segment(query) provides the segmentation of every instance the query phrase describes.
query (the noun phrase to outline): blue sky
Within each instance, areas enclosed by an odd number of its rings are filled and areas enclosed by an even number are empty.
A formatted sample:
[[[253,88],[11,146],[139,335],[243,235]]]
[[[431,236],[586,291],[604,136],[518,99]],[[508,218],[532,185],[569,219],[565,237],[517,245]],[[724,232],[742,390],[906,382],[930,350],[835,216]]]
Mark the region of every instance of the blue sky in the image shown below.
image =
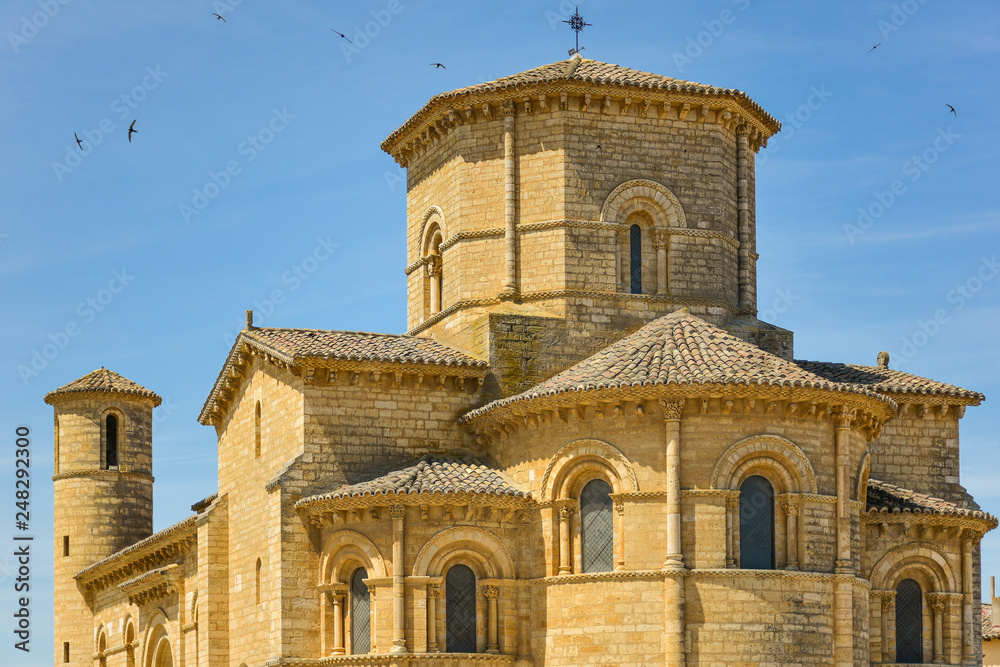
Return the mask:
[[[7,546],[14,530],[12,454],[15,426],[28,425],[33,435],[31,532],[36,538],[32,576],[33,650],[27,655],[0,641],[0,664],[51,665],[51,528],[52,416],[43,394],[104,365],[156,391],[164,397],[155,429],[155,529],[162,529],[189,514],[189,505],[216,490],[215,433],[195,420],[249,307],[262,325],[394,332],[405,330],[405,175],[378,144],[434,94],[564,59],[574,37],[562,21],[573,11],[568,2],[279,2],[8,0],[0,6],[0,134],[4,158],[0,163],[0,323],[0,392],[6,513],[0,511],[0,540]],[[811,3],[717,0],[696,2],[579,2],[589,26],[580,37],[585,57],[747,92],[785,126],[758,158],[757,199],[760,310],[763,318],[795,331],[797,358],[872,364],[883,348],[892,354],[892,366],[984,392],[989,399],[962,421],[962,480],[986,510],[1000,513],[996,427],[1000,421],[998,320],[1000,233],[996,113],[1000,6],[988,0]],[[13,609],[12,559],[0,555],[0,612]],[[1000,533],[983,540],[983,579],[1000,572]],[[358,46],[350,52],[330,27],[347,34]]]

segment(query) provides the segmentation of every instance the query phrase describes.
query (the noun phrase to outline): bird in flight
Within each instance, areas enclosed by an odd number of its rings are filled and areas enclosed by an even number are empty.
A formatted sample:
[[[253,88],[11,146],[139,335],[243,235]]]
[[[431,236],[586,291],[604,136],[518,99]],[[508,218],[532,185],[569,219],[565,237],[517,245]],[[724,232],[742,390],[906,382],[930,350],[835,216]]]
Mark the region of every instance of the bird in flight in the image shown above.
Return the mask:
[[[74,135],[76,142],[81,150],[82,150],[82,142],[79,138],[76,132]]]
[[[342,33],[331,28],[331,30],[337,34],[342,38],[346,40],[350,43],[353,44],[353,42]]]
[[[133,120],[129,128],[128,133],[128,141],[131,142],[131,137],[133,133],[137,133],[138,131],[134,129],[134,126],[137,120]]]
[[[877,47],[881,45],[881,43],[878,43],[870,49],[869,50],[869,54],[872,50],[873,52]]]
[[[224,17],[217,13],[213,13],[213,17],[214,15],[217,19],[218,20],[222,20],[223,22],[227,22],[224,18]]]
[[[957,112],[954,107],[949,104],[946,104],[946,105],[955,116],[957,117]]]
[[[437,68],[439,68],[446,69],[446,68],[443,64],[438,62],[439,63],[431,63],[430,66],[434,66]]]

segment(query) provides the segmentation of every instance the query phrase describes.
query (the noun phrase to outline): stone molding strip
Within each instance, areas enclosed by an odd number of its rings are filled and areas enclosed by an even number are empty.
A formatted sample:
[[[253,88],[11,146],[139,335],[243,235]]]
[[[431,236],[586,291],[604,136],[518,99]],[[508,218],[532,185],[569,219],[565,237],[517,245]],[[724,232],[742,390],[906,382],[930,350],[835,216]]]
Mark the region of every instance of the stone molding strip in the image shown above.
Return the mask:
[[[128,470],[86,470],[70,471],[56,474],[52,476],[52,482],[71,478],[110,479],[114,480],[122,478],[130,478],[134,479],[147,480],[152,483],[156,479],[151,475],[144,472],[135,472]]]
[[[259,667],[323,667],[327,665],[389,666],[406,665],[415,663],[457,667],[470,663],[512,664],[518,660],[518,656],[512,655],[477,653],[473,654],[461,653],[444,653],[374,654],[364,654],[337,656],[329,656],[321,658],[294,658],[276,657],[259,664]]]

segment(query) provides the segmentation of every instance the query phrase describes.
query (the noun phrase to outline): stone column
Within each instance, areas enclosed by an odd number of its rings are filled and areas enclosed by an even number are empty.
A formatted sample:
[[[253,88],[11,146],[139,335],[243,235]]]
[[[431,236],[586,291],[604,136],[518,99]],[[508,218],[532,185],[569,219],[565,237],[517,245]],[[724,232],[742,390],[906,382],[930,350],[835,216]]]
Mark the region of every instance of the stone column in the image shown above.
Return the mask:
[[[425,266],[426,272],[429,278],[430,294],[430,306],[429,310],[431,315],[437,314],[441,309],[441,282],[440,277],[442,268],[440,257],[435,255],[427,258]]]
[[[850,481],[850,433],[851,425],[856,416],[856,410],[838,405],[833,414],[835,429],[837,503],[836,523],[837,529],[837,542],[835,572],[853,574],[853,563],[851,551]]]
[[[895,591],[882,591],[881,596],[881,662],[892,662],[895,658],[895,625],[894,621]]]
[[[973,619],[977,617],[973,615],[973,541],[967,528],[963,534],[961,540],[962,574],[963,611],[962,620],[962,658],[963,664],[977,664],[977,652],[973,644],[974,630]]]
[[[615,514],[618,525],[618,529],[615,532],[616,539],[614,544],[615,554],[615,562],[614,571],[620,571],[625,569],[625,548],[624,544],[625,540],[624,529],[624,500],[620,498],[614,498],[614,505]]]
[[[737,192],[738,238],[740,245],[738,253],[738,275],[739,309],[741,314],[756,315],[755,277],[752,270],[752,256],[755,245],[752,232],[752,221],[750,215],[750,202],[752,194],[750,190],[750,180],[749,135],[752,129],[748,124],[742,124],[736,128],[737,150],[736,166],[737,184]]]
[[[933,615],[933,664],[941,664],[945,663],[944,656],[943,619],[946,608],[946,597],[940,593],[928,593],[926,596]]]
[[[491,654],[499,654],[498,629],[499,624],[498,607],[499,588],[496,586],[483,586],[482,591],[488,602],[487,623],[488,623],[487,642],[487,648],[486,653]]]
[[[665,570],[664,582],[665,586],[664,631],[665,663],[666,667],[686,667],[686,649],[685,598],[684,588],[686,571],[682,569]]]
[[[560,540],[559,555],[560,563],[558,574],[572,574],[572,556],[571,547],[570,518],[573,512],[571,507],[563,506],[558,509],[559,517],[559,536]]]
[[[502,105],[502,111],[504,118],[504,170],[505,186],[504,201],[505,223],[505,283],[500,297],[507,298],[515,298],[518,292],[516,276],[517,264],[516,215],[515,166],[515,140],[514,136],[515,124],[515,103],[511,100],[505,100]]]
[[[378,652],[377,647],[377,615],[376,592],[377,587],[373,585],[368,585],[370,604],[370,653],[374,654]]]
[[[333,591],[331,595],[333,603],[333,626],[334,634],[332,655],[345,655],[344,638],[344,619],[343,606],[344,594],[340,591]]]
[[[623,227],[615,230],[615,248],[616,270],[616,283],[614,292],[629,292],[629,281],[625,264],[625,256],[624,249],[628,239],[628,229]]]
[[[730,493],[725,499],[726,507],[726,568],[735,568],[736,566],[734,537],[736,528],[735,523],[739,505],[739,493],[735,491]]]
[[[680,475],[680,432],[681,418],[684,402],[660,400],[660,404],[665,418],[666,478],[667,545],[667,553],[664,567],[668,569],[684,569],[681,538]]]
[[[405,630],[405,593],[404,570],[404,522],[407,509],[403,506],[391,506],[390,513],[393,523],[393,633],[391,653],[407,653]]]
[[[788,495],[781,499],[781,504],[786,516],[786,570],[799,570],[798,553],[798,515],[799,511],[798,502],[798,497],[793,495]]]
[[[439,584],[429,584],[427,587],[427,650],[430,654],[439,652],[437,641],[436,622],[436,615],[437,601],[439,594],[440,588]]]
[[[665,295],[668,293],[668,285],[667,244],[669,236],[667,232],[663,230],[653,230],[652,235],[652,240],[656,250],[657,262],[657,295]]]

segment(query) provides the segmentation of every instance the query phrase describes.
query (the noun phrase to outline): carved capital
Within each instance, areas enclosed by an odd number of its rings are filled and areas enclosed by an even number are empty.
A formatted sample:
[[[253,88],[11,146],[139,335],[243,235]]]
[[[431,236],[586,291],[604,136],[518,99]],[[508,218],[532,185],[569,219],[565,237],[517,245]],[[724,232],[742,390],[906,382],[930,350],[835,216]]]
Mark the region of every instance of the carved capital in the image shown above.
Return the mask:
[[[845,406],[837,406],[833,409],[832,416],[835,427],[839,429],[849,429],[857,416],[856,409]]]
[[[394,519],[401,519],[405,518],[406,514],[406,506],[390,506],[389,511],[390,516]]]
[[[440,591],[440,584],[427,584],[427,597],[430,599],[435,599],[439,597]]]
[[[945,611],[947,606],[947,595],[941,593],[931,592],[926,594],[926,597],[931,608],[936,612],[941,613]]]
[[[568,521],[571,516],[572,516],[573,512],[573,508],[564,506],[559,509],[559,514],[560,520],[564,520]]]
[[[625,504],[623,499],[619,498],[614,498],[614,508],[616,512],[621,516],[624,512],[624,508]]]
[[[501,107],[501,112],[503,116],[514,116],[516,112],[516,105],[512,99],[507,99],[502,102]]]
[[[432,278],[440,273],[441,269],[441,261],[440,256],[432,255],[425,258],[424,263],[425,269],[427,276]]]
[[[726,505],[727,512],[734,513],[738,510],[739,501],[739,497],[737,493],[734,493],[725,497]]]
[[[779,501],[783,510],[787,516],[797,516],[799,512],[799,505],[798,498],[793,496],[787,496],[781,498]]]
[[[883,613],[886,613],[894,607],[895,603],[895,591],[889,590],[874,590],[870,592],[872,597],[879,600],[881,609]]]
[[[483,594],[486,598],[490,600],[494,600],[498,599],[499,595],[499,587],[494,585],[487,585],[485,586],[481,586],[481,590]]]
[[[654,229],[651,236],[654,248],[658,250],[666,247],[667,245],[670,234],[667,230]]]
[[[671,400],[660,399],[660,404],[665,420],[680,420],[684,405],[684,400]]]
[[[750,125],[746,123],[740,123],[736,128],[736,137],[749,137],[752,129]]]

